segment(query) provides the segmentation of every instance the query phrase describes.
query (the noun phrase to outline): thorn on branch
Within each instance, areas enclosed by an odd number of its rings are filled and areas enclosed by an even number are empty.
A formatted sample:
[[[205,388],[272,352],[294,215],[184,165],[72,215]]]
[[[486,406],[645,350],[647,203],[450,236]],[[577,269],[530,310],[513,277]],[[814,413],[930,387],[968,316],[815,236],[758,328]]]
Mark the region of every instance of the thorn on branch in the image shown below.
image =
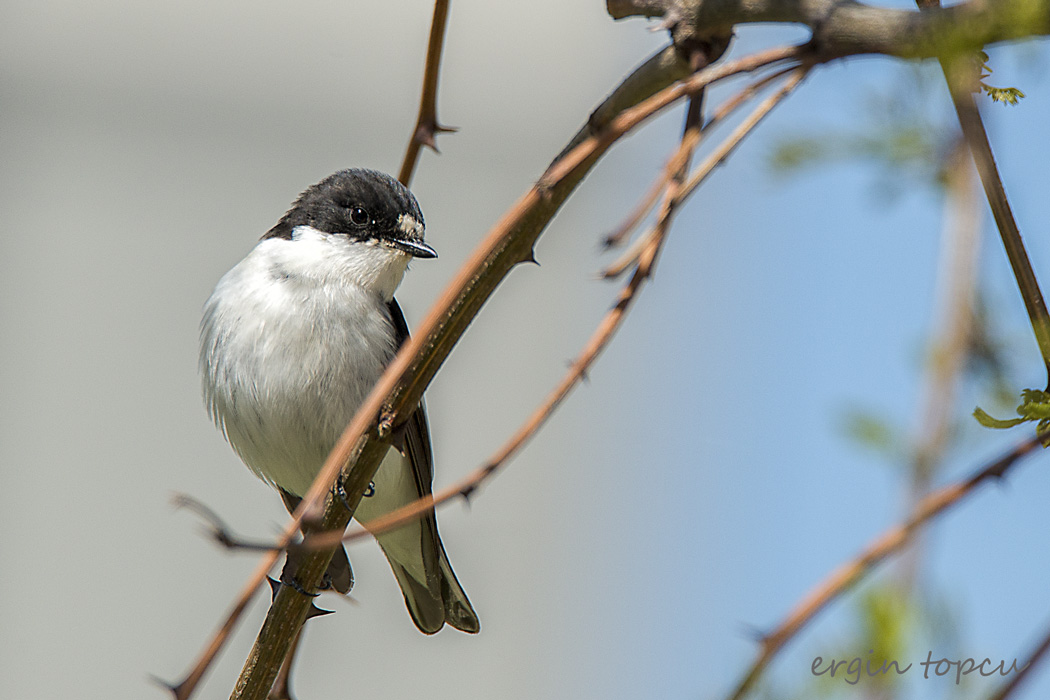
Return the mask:
[[[534,248],[530,248],[528,252],[518,261],[518,264],[535,264],[536,266],[540,266],[540,264],[536,257]]]
[[[765,645],[769,637],[769,633],[755,625],[747,623],[739,623],[740,632],[744,637],[761,646]]]
[[[434,153],[441,154],[437,146],[434,130],[432,126],[420,125],[417,129],[415,136],[416,141],[421,145],[430,148]]]
[[[408,186],[410,182],[423,145],[432,149],[435,153],[439,153],[436,143],[435,134],[452,132],[457,129],[441,126],[437,119],[437,95],[441,57],[447,25],[449,4],[449,0],[435,0],[434,11],[428,43],[419,111],[415,128],[412,133],[399,173],[399,181]]]
[[[586,126],[586,131],[588,136],[596,136],[600,134],[604,127],[603,120],[599,114],[599,109],[594,109],[588,116]]]
[[[544,201],[550,201],[556,181],[551,178],[548,173],[544,173],[537,181],[534,186],[534,188],[539,198]]]
[[[281,586],[281,582],[268,575],[266,578],[271,590],[271,603],[274,601]]]
[[[148,678],[150,682],[170,692],[176,700],[182,700],[185,696],[181,694],[181,688],[186,682],[185,680],[177,684],[172,684],[152,674],[148,674]]]
[[[605,236],[602,242],[603,250],[622,245],[656,204],[660,195],[665,190],[666,179],[662,173],[652,185],[644,197],[630,214],[616,229]],[[614,275],[605,274],[606,278]]]
[[[440,124],[435,120],[430,120],[418,124],[415,134],[415,140],[421,145],[428,147],[436,153],[440,154],[436,141],[436,135],[440,133],[454,133],[458,131],[459,127],[447,127]]]

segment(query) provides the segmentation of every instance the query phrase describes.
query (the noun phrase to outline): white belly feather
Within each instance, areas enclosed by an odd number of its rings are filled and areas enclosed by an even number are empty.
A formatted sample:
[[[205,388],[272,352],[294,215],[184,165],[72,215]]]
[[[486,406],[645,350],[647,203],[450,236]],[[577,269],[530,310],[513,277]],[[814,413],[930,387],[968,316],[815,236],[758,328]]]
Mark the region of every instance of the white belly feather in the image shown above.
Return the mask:
[[[306,493],[324,460],[395,352],[393,332],[383,296],[351,282],[353,270],[343,269],[343,260],[330,242],[319,240],[265,240],[221,279],[205,308],[201,334],[201,364],[204,395],[209,411],[243,461],[260,477],[298,496]],[[318,256],[332,257],[331,264],[318,275]],[[404,271],[403,262],[390,290],[391,296]]]

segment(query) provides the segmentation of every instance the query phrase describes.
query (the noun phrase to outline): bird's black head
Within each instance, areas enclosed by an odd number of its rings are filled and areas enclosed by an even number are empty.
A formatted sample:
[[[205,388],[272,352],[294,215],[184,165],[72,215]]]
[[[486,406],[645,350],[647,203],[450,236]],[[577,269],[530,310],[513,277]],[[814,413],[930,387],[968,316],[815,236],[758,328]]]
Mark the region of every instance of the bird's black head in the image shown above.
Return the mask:
[[[305,190],[281,220],[262,237],[292,239],[294,228],[301,226],[309,226],[324,233],[344,235],[353,240],[389,245],[415,257],[428,258],[436,257],[437,253],[424,242],[424,220],[416,199],[406,187],[388,175],[369,169],[348,169],[337,172]]]

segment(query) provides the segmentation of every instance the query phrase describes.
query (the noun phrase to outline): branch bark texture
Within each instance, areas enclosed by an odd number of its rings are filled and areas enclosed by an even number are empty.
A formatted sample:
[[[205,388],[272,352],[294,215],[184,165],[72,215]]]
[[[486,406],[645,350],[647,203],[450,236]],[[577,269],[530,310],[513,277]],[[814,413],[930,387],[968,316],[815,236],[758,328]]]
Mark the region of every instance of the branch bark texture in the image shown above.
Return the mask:
[[[978,49],[988,44],[1050,33],[1050,0],[973,0],[955,6],[922,12],[878,7],[850,0],[607,0],[608,13],[616,20],[632,16],[661,17],[669,28],[683,27],[698,37],[725,35],[737,24],[765,22],[804,24],[813,30],[813,42],[821,53],[839,54],[878,53],[907,58],[928,58]]]

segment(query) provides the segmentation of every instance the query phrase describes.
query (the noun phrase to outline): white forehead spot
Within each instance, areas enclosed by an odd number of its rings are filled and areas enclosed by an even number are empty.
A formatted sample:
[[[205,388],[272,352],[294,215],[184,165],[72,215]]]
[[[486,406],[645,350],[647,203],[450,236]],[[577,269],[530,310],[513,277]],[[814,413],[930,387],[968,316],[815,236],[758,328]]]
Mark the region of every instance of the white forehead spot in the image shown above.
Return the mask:
[[[398,228],[410,237],[415,238],[422,239],[424,234],[424,225],[416,220],[410,214],[400,214],[398,221]]]

